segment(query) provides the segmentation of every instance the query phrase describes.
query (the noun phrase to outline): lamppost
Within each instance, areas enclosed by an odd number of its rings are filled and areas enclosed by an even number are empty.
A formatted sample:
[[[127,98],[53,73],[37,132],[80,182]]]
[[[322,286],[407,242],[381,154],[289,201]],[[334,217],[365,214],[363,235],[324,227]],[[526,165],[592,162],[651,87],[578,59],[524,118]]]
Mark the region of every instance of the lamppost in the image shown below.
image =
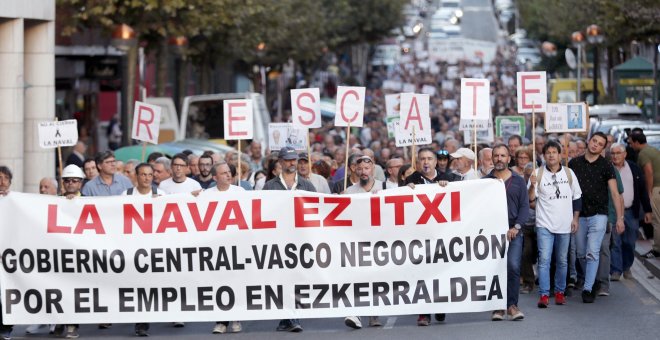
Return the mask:
[[[596,105],[598,97],[598,89],[597,85],[598,83],[599,60],[598,49],[598,45],[604,42],[604,36],[599,26],[592,24],[586,28],[587,39],[590,44],[594,45],[594,57],[593,80],[593,104]]]
[[[122,57],[122,73],[121,116],[122,138],[122,145],[127,146],[131,144],[131,135],[130,131],[132,119],[131,118],[134,99],[135,85],[135,79],[137,60],[137,40],[135,31],[129,26],[125,24],[120,24],[113,30],[111,44],[116,48],[125,53]]]
[[[582,64],[582,50],[584,46],[584,42],[585,38],[583,32],[577,31],[572,33],[571,38],[573,46],[577,48],[577,94],[577,98],[576,102],[582,102],[581,93],[581,80],[582,72],[581,68]]]
[[[264,55],[265,55],[266,43],[262,41],[257,45],[256,49],[256,53],[259,59],[259,67],[260,81],[261,93],[264,98],[266,98],[266,72],[263,61]]]
[[[175,57],[174,62],[175,74],[174,81],[173,94],[175,107],[180,111],[180,102],[181,98],[185,92],[185,78],[182,74],[183,58],[184,50],[188,43],[187,38],[182,36],[178,36],[174,37],[171,37],[168,42]]]

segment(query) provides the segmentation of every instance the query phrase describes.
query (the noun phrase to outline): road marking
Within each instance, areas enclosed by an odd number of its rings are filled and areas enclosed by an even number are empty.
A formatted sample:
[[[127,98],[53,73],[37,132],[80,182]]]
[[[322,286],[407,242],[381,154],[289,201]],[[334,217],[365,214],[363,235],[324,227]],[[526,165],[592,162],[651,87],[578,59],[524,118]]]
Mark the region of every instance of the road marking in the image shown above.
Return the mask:
[[[474,12],[487,11],[491,11],[491,7],[487,6],[467,6],[469,7],[464,7],[462,8],[463,12]]]
[[[383,329],[391,329],[393,328],[395,323],[397,319],[397,317],[388,317],[388,318],[385,325],[384,325]]]

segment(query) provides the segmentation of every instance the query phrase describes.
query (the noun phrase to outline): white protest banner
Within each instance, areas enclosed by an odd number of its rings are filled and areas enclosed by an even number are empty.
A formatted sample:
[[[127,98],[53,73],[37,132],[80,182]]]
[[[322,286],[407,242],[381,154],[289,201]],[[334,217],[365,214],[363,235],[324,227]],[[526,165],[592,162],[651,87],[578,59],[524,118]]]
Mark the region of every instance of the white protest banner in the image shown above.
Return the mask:
[[[225,100],[223,103],[224,115],[223,113],[224,125],[224,140],[235,140],[252,139],[254,131],[253,104],[251,99],[241,99],[239,100]]]
[[[408,132],[412,134],[414,128],[416,135],[431,135],[430,110],[430,96],[427,94],[401,93],[400,116],[400,128],[402,132]]]
[[[460,119],[470,119],[485,120],[490,118],[490,97],[489,93],[490,89],[490,81],[486,79],[461,78]]]
[[[537,112],[545,112],[547,103],[547,90],[546,71],[541,71],[539,72],[517,72],[517,105],[518,113],[530,113],[534,111]]]
[[[475,129],[475,123],[476,125],[476,129],[477,131],[481,131],[491,129],[493,128],[493,124],[492,119],[484,120],[479,120],[461,119],[459,123],[459,131],[465,131],[469,130],[471,131]]]
[[[439,39],[429,40],[428,45],[429,59],[436,61],[441,60],[449,63],[454,64],[461,60],[465,60],[480,63],[492,63],[496,56],[497,46],[496,42],[483,41],[474,39],[458,38]]]
[[[365,87],[353,87],[339,86],[337,89],[337,96],[335,120],[334,125],[337,126],[348,126],[350,122],[350,127],[362,127],[363,123],[365,100]]]
[[[587,127],[588,118],[586,104],[584,103],[547,103],[547,111],[545,114],[545,124],[544,124],[546,133],[577,132],[585,132]]]
[[[385,95],[385,103],[386,113],[387,117],[399,117],[400,105],[400,94],[389,94]]]
[[[320,92],[318,88],[307,88],[305,89],[292,89],[291,92],[292,120],[294,126],[302,128],[320,128],[322,124],[321,115]]]
[[[406,131],[402,126],[400,118],[396,118],[391,121],[392,125],[392,128],[394,132],[395,144],[397,147],[410,146],[414,144],[417,145],[427,145],[433,142],[431,133],[430,129],[422,133],[415,133],[414,140],[413,137],[412,129]]]
[[[271,151],[275,151],[287,146],[293,147],[296,150],[306,150],[308,130],[305,128],[300,128],[295,126],[291,123],[269,123],[268,128],[268,146]]]
[[[138,101],[136,101],[133,115],[132,130],[132,139],[148,142],[154,144],[158,144],[159,130],[160,129],[161,115],[162,108],[157,105],[153,105]]]
[[[434,96],[436,93],[436,87],[431,85],[423,85],[422,89],[422,93],[430,95],[430,96]]]
[[[341,317],[348,315],[391,315],[480,312],[506,308],[507,275],[506,232],[508,225],[505,186],[500,180],[483,179],[451,183],[444,188],[434,184],[385,190],[380,193],[334,196],[301,191],[257,191],[232,193],[204,192],[197,197],[191,195],[84,197],[71,200],[61,197],[13,192],[0,199],[0,215],[13,217],[0,219],[0,249],[3,261],[0,267],[3,321],[7,324],[67,324],[239,320]]]
[[[382,86],[384,90],[390,90],[398,92],[401,91],[402,87],[402,83],[398,81],[390,80],[384,80]]]
[[[55,148],[59,146],[72,146],[76,144],[78,140],[77,120],[73,119],[71,120],[40,122],[38,124],[38,132],[39,146],[42,148]]]

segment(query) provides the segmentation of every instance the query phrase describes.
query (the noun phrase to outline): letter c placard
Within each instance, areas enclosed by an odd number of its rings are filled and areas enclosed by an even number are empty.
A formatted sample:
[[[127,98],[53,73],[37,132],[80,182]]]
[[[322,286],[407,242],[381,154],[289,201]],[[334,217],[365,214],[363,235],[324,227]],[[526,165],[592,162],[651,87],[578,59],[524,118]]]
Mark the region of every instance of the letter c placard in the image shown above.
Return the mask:
[[[339,86],[337,92],[337,101],[335,117],[335,126],[344,126],[361,127],[363,126],[364,109],[365,101],[365,87],[349,87]]]

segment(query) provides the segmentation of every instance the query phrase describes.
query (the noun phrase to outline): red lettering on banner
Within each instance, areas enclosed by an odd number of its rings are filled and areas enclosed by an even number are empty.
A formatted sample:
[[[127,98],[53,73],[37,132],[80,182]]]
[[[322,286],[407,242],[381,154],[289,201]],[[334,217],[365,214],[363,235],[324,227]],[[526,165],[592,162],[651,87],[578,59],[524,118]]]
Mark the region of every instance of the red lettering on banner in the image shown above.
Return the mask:
[[[351,122],[351,123],[356,120],[359,114],[359,112],[355,112],[355,115],[350,119],[345,115],[344,110],[346,97],[350,94],[354,96],[359,102],[359,94],[354,90],[350,90],[346,92],[345,92],[341,99],[340,112],[343,120],[347,122]]]
[[[323,221],[323,226],[352,226],[352,220],[337,220],[336,218],[350,205],[351,201],[351,197],[324,197],[324,203],[336,203],[337,205],[325,218]]]
[[[67,234],[71,232],[71,226],[57,226],[57,205],[53,204],[48,205],[47,229],[47,233],[67,233]]]
[[[395,225],[403,225],[405,221],[404,211],[404,207],[405,203],[413,202],[414,198],[413,195],[407,195],[403,196],[391,196],[385,197],[385,204],[394,204]]]
[[[135,222],[141,231],[146,234],[152,233],[153,223],[153,208],[152,204],[144,204],[144,216],[142,216],[132,204],[123,204],[124,220],[124,234],[133,234],[133,222]]]
[[[318,206],[314,207],[305,207],[305,203],[319,203],[319,197],[294,197],[294,206],[295,226],[296,228],[303,227],[320,227],[321,225],[320,220],[305,220],[305,215],[307,214],[318,215]]]
[[[227,226],[232,225],[237,225],[239,230],[243,230],[248,229],[248,227],[239,203],[236,199],[228,201],[221,217],[218,225],[217,230],[226,230]],[[234,218],[231,218],[233,212]]]
[[[371,226],[381,226],[380,205],[380,197],[375,196],[370,198],[371,212]]]
[[[425,195],[421,194],[416,196],[424,207],[424,211],[417,222],[417,224],[426,224],[432,215],[438,223],[444,223],[448,221],[440,211],[439,206],[445,196],[445,193],[437,193],[432,201]]]
[[[543,107],[539,104],[532,105],[527,103],[526,98],[528,94],[536,94],[540,93],[540,89],[536,88],[537,89],[528,89],[526,86],[526,80],[537,80],[541,79],[541,76],[537,74],[533,75],[521,75],[521,83],[522,101],[522,105],[523,109],[539,109]]]
[[[409,112],[408,113],[405,126],[405,129],[408,130],[409,122],[413,120],[419,121],[418,122],[420,131],[421,130],[423,130],[423,125],[420,112],[419,111],[419,107],[417,103],[417,100],[415,96],[413,96]],[[416,115],[412,116],[411,114],[413,110],[413,106],[415,109]]]
[[[256,199],[252,201],[252,229],[269,229],[276,228],[276,220],[262,220],[261,207],[261,199]]]
[[[302,98],[310,98],[310,99],[313,103],[315,103],[315,99],[313,95],[309,93],[303,92],[296,99],[296,104],[299,110],[306,112],[311,114],[311,118],[308,120],[304,120],[300,115],[298,118],[301,124],[306,125],[311,125],[315,120],[315,113],[312,109],[305,106],[302,106],[301,101]]]
[[[451,192],[450,198],[451,197],[450,203],[451,201],[451,220],[452,222],[456,222],[461,221],[461,216],[460,209],[461,211],[460,196],[460,191],[454,191],[456,192]]]
[[[192,219],[194,224],[197,231],[207,231],[210,225],[211,220],[214,212],[218,204],[219,203],[214,201],[209,203],[205,214],[203,220],[201,219],[200,214],[198,207],[196,203],[188,203],[187,205]]]
[[[139,106],[138,111],[138,118],[136,136],[140,137],[139,136],[140,130],[140,125],[144,125],[147,131],[149,138],[149,139],[153,139],[149,124],[153,123],[153,122],[155,118],[155,114],[151,108],[144,106]],[[151,119],[147,120],[142,119],[142,111],[148,111],[150,114],[150,118]]]
[[[179,232],[187,232],[182,216],[181,212],[177,204],[178,203],[167,203],[164,209],[164,211],[159,224],[157,228],[156,233],[164,233],[166,229],[175,228]],[[169,220],[174,217],[173,221]]]
[[[473,86],[473,116],[476,116],[477,112],[477,87],[481,87],[486,85],[484,84],[486,83],[482,82],[466,81],[465,85],[468,86]]]
[[[228,128],[228,132],[230,136],[246,136],[248,135],[247,131],[235,131],[234,128],[233,121],[245,121],[247,117],[243,115],[241,116],[235,116],[233,112],[233,108],[244,107],[248,105],[244,102],[239,102],[237,103],[228,103],[228,124],[229,124]]]
[[[82,234],[86,230],[93,230],[97,234],[106,234],[104,229],[98,212],[95,205],[87,204],[83,206],[83,208],[80,217],[76,226],[74,230],[74,234]],[[91,219],[90,223],[87,221]]]

